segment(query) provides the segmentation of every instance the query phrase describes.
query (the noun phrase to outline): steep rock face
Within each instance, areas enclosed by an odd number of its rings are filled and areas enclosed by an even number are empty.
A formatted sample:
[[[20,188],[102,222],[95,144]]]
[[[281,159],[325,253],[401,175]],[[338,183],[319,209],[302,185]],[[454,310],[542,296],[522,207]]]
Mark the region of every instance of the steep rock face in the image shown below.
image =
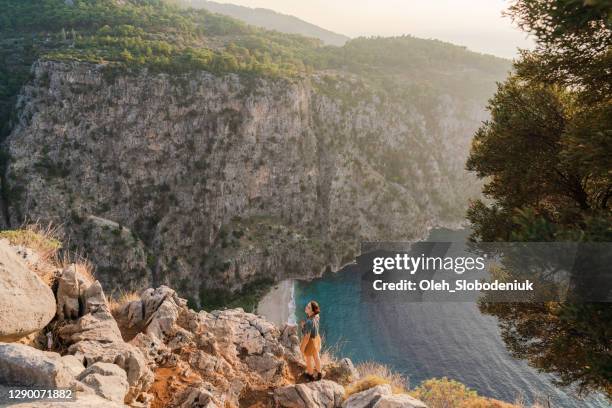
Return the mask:
[[[18,103],[19,122],[3,145],[11,157],[5,177],[9,222],[15,226],[25,217],[62,223],[76,246],[81,247],[97,266],[97,275],[106,288],[172,284],[181,294],[196,297],[202,288],[238,289],[248,282],[294,276],[311,277],[353,259],[361,239],[405,240],[421,237],[430,226],[460,221],[467,198],[478,189],[462,169],[471,134],[484,116],[477,104],[444,97],[430,98],[427,106],[395,100],[362,84],[359,80],[318,74],[299,80],[246,78],[235,75],[217,76],[204,72],[187,76],[171,76],[164,74],[110,75],[102,67],[89,64],[42,61],[33,65],[34,79],[23,91]]]

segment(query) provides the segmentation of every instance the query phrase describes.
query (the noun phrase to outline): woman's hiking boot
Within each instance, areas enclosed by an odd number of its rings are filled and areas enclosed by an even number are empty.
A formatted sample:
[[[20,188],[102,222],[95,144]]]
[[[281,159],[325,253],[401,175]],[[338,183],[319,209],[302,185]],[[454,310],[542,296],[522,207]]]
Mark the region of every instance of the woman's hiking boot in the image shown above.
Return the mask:
[[[302,375],[306,382],[310,382],[315,381],[315,376],[312,375],[306,372],[304,372],[303,375]]]

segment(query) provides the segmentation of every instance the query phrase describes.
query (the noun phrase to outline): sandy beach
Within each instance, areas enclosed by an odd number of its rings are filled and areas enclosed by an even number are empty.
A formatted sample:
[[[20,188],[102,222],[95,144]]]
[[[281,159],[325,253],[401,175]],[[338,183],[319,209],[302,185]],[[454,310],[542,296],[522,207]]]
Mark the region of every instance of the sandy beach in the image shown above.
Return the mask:
[[[293,280],[285,280],[274,286],[263,298],[258,305],[257,309],[257,313],[276,325],[281,328],[286,323],[287,323],[290,317],[290,309],[289,305],[291,301],[292,289],[294,284]]]

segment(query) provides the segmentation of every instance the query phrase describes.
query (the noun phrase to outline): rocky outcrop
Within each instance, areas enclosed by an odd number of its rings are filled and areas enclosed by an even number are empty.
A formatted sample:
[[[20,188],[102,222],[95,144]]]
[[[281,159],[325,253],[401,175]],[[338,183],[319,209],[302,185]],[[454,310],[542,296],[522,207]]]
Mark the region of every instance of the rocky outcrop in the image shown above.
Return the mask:
[[[130,342],[137,346],[155,363],[155,382],[150,391],[154,400],[163,402],[164,406],[179,407],[201,406],[210,408],[248,406],[248,401],[270,406],[293,408],[339,408],[344,402],[344,385],[357,380],[359,375],[349,358],[335,361],[323,367],[328,379],[295,385],[294,380],[303,370],[303,362],[300,354],[296,326],[288,324],[281,330],[262,318],[239,309],[209,312],[195,312],[187,308],[184,300],[179,298],[173,290],[167,287],[144,290],[139,299],[126,304],[115,314],[125,334],[136,328],[138,333]],[[371,407],[425,408],[425,404],[406,395],[392,395],[390,386],[382,386],[352,396],[347,402],[347,408]],[[167,393],[168,389],[173,391],[172,396]]]
[[[18,254],[16,249],[10,246],[6,240],[0,240],[0,341],[14,341],[43,328],[49,323],[55,314],[55,299],[52,291],[35,273],[31,271]]]
[[[343,399],[344,392],[344,388],[337,383],[327,380],[309,383],[292,385],[276,389],[274,395],[274,399],[278,407],[291,408],[335,408],[340,407]]]
[[[58,331],[59,340],[66,346],[68,353],[85,363],[88,368],[79,378],[86,384],[93,383],[101,396],[115,401],[118,394],[107,394],[109,388],[122,389],[119,385],[126,381],[126,391],[120,401],[132,402],[148,390],[153,380],[146,358],[138,348],[124,341],[116,321],[110,312],[108,304],[99,281],[88,284],[87,279],[77,273],[75,265],[65,268],[58,278],[58,319],[63,323]],[[125,372],[125,380],[116,375],[106,378],[99,372],[90,372],[91,367],[105,367],[106,372],[110,372],[108,365],[95,366],[99,363],[108,363]]]
[[[67,354],[61,357],[62,362],[66,368],[75,378],[79,376],[85,369],[85,368],[81,361],[73,355]]]
[[[423,402],[412,397],[406,394],[393,394],[391,387],[387,384],[376,386],[352,395],[342,403],[342,408],[428,408]]]
[[[283,385],[289,374],[290,366],[298,363],[292,359],[293,354],[286,350],[297,348],[297,343],[281,343],[281,331],[262,318],[239,309],[214,312],[195,312],[186,308],[183,300],[177,305],[174,297],[170,296],[152,313],[149,324],[130,342],[144,349],[158,366],[152,392],[156,398],[168,398],[167,404],[179,406],[195,398],[208,401],[219,406],[237,406],[245,394],[260,392]],[[121,316],[134,309],[133,302],[119,311],[119,320],[127,320]],[[164,397],[166,388],[181,390],[171,397]],[[150,300],[150,293],[145,291],[141,306]],[[167,288],[161,288],[154,292],[167,294]],[[193,384],[202,384],[194,390]],[[169,314],[168,310],[179,312]],[[175,303],[172,307],[166,303]],[[154,330],[148,329],[153,324]]]
[[[352,382],[359,379],[359,373],[353,364],[351,360],[347,358],[340,359],[342,360],[332,362],[326,366],[326,377],[344,385]]]
[[[462,219],[467,197],[480,191],[476,182],[462,170],[472,133],[486,116],[477,103],[442,95],[409,102],[369,87],[356,78],[319,74],[299,79],[246,78],[233,74],[218,76],[204,72],[180,76],[146,73],[108,77],[102,67],[93,64],[40,61],[33,68],[33,81],[25,86],[18,105],[18,123],[2,147],[10,154],[4,189],[11,192],[7,206],[11,225],[18,225],[24,217],[57,222],[97,266],[97,275],[106,290],[140,288],[168,284],[197,305],[209,290],[236,290],[255,280],[314,276],[353,260],[362,239],[403,240],[421,237],[432,225],[450,225]]]
[[[75,385],[75,377],[70,369],[58,353],[40,351],[27,345],[17,344],[0,343],[0,384],[5,385],[36,387],[59,388],[68,388]]]
[[[116,322],[111,314],[104,294],[98,281],[91,282],[79,273],[75,265],[70,265],[57,276],[57,305],[54,304],[52,318],[57,309],[57,319],[47,334],[49,346],[60,344],[65,355],[52,352],[45,352],[23,344],[8,344],[0,343],[0,385],[54,388],[71,388],[76,390],[78,399],[82,397],[94,406],[123,406],[124,402],[132,404],[146,403],[147,397],[146,392],[152,384],[153,376],[147,359],[137,347],[124,341]],[[46,406],[41,402],[31,406]],[[93,393],[103,399],[92,398]],[[10,308],[20,308],[16,303]]]
[[[210,312],[196,312],[187,308],[185,300],[178,297],[172,289],[165,287],[143,291],[139,299],[125,304],[116,313],[123,332],[108,310],[107,302],[98,282],[89,283],[71,265],[58,276],[58,290],[66,299],[58,299],[58,314],[63,311],[63,317],[55,322],[58,335],[57,343],[68,347],[64,356],[54,352],[44,352],[23,344],[0,344],[0,385],[42,387],[69,387],[75,390],[79,406],[103,407],[136,406],[177,407],[235,407],[258,403],[269,406],[296,408],[359,408],[363,406],[423,408],[408,396],[392,395],[389,387],[379,387],[354,395],[344,403],[344,386],[330,379],[302,384],[293,383],[303,369],[295,326],[287,326],[281,330],[262,318],[239,309]],[[350,360],[344,359],[324,367],[326,374],[345,384],[359,376]],[[26,407],[63,407],[66,403],[51,403],[39,401],[20,405]],[[78,314],[67,312],[74,296],[79,300]],[[132,337],[128,343],[122,336]]]
[[[91,277],[82,265],[71,264],[60,270],[59,264],[49,258],[36,258],[37,252],[27,251],[28,262],[38,259],[37,269],[53,272],[56,301],[54,319],[29,344],[0,343],[0,400],[7,387],[71,388],[79,406],[96,407],[178,407],[237,408],[242,406],[320,408],[340,408],[344,400],[344,386],[358,379],[359,374],[349,359],[334,361],[323,366],[327,379],[306,383],[295,383],[303,380],[304,363],[300,351],[296,325],[286,325],[280,329],[263,318],[240,309],[197,312],[187,307],[187,302],[168,286],[146,289],[121,305],[113,305],[112,312],[100,282]],[[370,401],[380,408],[390,407],[423,408],[406,397],[391,395],[388,388],[374,394],[351,396],[349,408],[359,408],[362,401]],[[24,407],[63,407],[72,402],[33,401],[18,405]]]
[[[110,401],[115,402],[120,404],[124,402],[125,397],[128,393],[129,386],[126,373],[122,368],[115,364],[97,362],[88,367],[85,371],[80,374],[78,378],[82,383],[93,389],[95,393]]]

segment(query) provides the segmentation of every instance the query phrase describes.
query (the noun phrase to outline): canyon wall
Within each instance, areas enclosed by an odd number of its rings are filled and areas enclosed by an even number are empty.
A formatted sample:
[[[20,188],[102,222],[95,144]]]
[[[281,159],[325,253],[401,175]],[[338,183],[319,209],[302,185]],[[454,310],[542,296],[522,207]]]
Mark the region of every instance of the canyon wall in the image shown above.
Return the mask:
[[[480,187],[463,169],[472,133],[486,116],[482,101],[462,100],[445,94],[401,99],[367,85],[357,78],[332,72],[315,74],[297,79],[278,79],[231,74],[219,76],[204,72],[187,75],[154,74],[144,70],[134,74],[115,72],[94,64],[40,60],[33,67],[33,78],[23,89],[17,104],[18,122],[2,146],[9,156],[3,180],[3,222],[13,228],[25,220],[57,223],[65,232],[71,249],[80,250],[95,263],[97,276],[106,288],[138,288],[168,284],[197,303],[200,294],[209,289],[238,290],[248,283],[292,277],[312,277],[351,261],[358,252],[360,240],[408,240],[422,237],[431,226],[456,225],[462,221],[468,198],[477,195]]]

